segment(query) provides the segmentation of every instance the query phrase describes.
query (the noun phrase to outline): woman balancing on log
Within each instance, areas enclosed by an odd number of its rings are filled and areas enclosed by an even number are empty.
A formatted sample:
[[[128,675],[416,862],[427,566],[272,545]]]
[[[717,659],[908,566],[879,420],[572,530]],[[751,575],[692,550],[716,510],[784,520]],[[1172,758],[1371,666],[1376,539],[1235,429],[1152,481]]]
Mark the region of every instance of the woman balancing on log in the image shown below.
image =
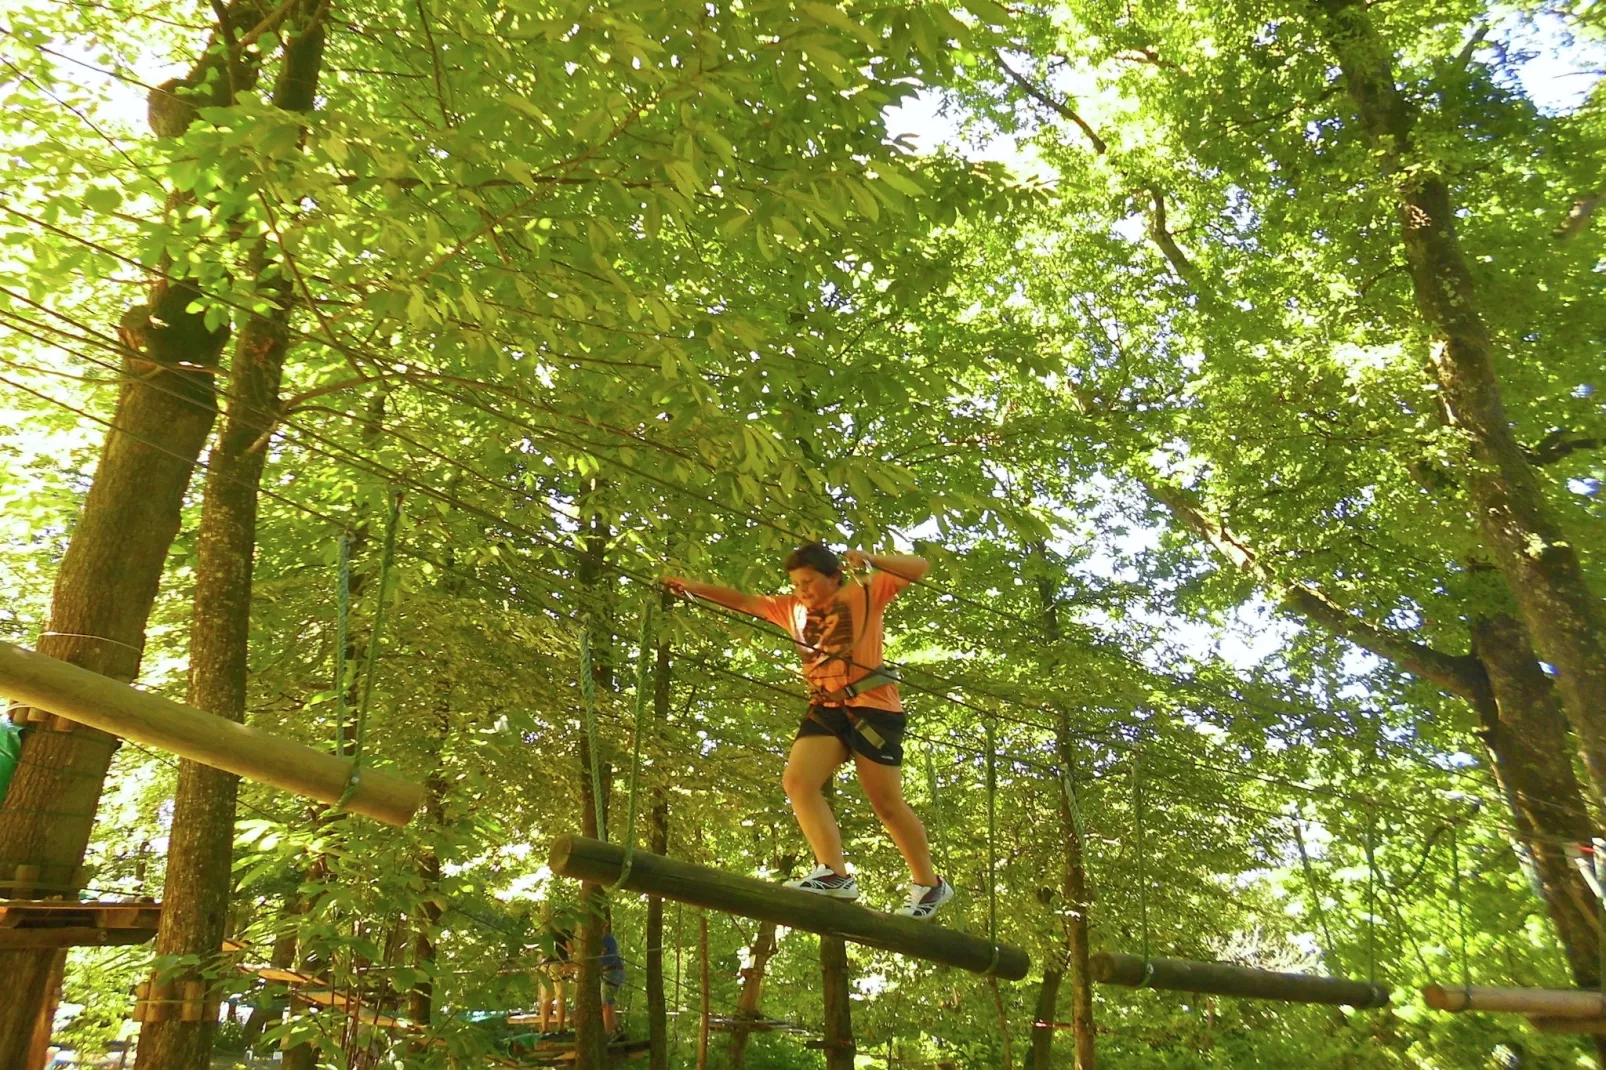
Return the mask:
[[[856,880],[847,873],[839,827],[821,789],[850,756],[868,800],[908,864],[913,878],[908,898],[897,914],[926,920],[955,895],[952,886],[934,871],[924,826],[903,797],[900,770],[905,719],[893,669],[883,666],[883,611],[903,589],[926,574],[929,562],[914,555],[870,555],[851,549],[840,558],[821,543],[810,543],[792,552],[784,562],[794,593],[760,597],[722,586],[673,577],[663,580],[674,593],[692,595],[773,623],[786,630],[796,644],[811,693],[809,708],[794,739],[782,783],[803,833],[819,863],[815,871],[785,886],[851,901],[860,895]],[[864,584],[843,569],[873,569]]]

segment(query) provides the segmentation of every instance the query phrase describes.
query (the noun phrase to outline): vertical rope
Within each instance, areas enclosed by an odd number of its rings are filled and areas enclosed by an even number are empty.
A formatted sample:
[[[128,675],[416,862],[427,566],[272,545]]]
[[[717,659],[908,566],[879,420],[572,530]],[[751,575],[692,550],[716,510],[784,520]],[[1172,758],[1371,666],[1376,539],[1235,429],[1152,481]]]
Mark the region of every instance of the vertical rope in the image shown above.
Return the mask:
[[[997,784],[995,730],[994,722],[990,717],[986,724],[987,756],[986,761],[987,827],[989,857],[988,872],[988,940],[994,944],[996,957],[997,931],[996,869],[997,859],[996,828],[996,792]]]
[[[1598,968],[1603,999],[1606,999],[1606,896],[1597,895],[1596,901],[1598,906],[1597,921],[1599,963]],[[1606,847],[1606,842],[1596,836],[1591,843],[1590,864],[1596,879],[1597,886],[1606,886],[1606,860],[1603,860],[1602,852]]]
[[[346,713],[345,697],[346,679],[346,653],[349,637],[350,581],[350,537],[343,533],[338,542],[337,630],[334,661],[334,685],[336,708],[336,754],[343,753],[343,735]]]
[[[610,893],[622,887],[631,874],[635,847],[634,832],[637,819],[641,763],[641,749],[651,677],[651,661],[649,655],[652,648],[653,605],[657,592],[649,592],[643,606],[638,649],[632,755],[632,763],[624,838],[625,850],[619,877],[607,888]]]
[[[1459,833],[1458,826],[1452,825],[1451,830],[1450,848],[1452,871],[1453,895],[1456,905],[1458,934],[1463,988],[1470,994],[1470,966],[1466,942],[1464,908],[1459,860],[1459,849],[1458,845]]]
[[[597,699],[590,640],[590,620],[582,619],[579,637],[580,683],[586,739],[588,746],[592,796],[598,839],[606,844],[608,835],[605,817],[596,712]]]
[[[392,492],[382,555],[377,599],[365,662],[363,684],[358,709],[353,750],[353,763],[346,785],[334,808],[342,811],[359,788],[364,756],[366,722],[372,699],[384,620],[386,615],[389,577],[394,558],[404,492],[397,490]]]
[[[1146,861],[1145,802],[1143,789],[1141,757],[1134,752],[1133,763],[1133,785],[1135,828],[1136,833],[1141,935],[1141,952],[1144,963],[1144,975],[1141,987],[1146,987],[1153,978],[1153,965],[1151,960],[1147,897],[1148,886]]]
[[[1367,955],[1368,983],[1372,985],[1376,984],[1376,945],[1375,932],[1376,910],[1375,875],[1375,835],[1376,817],[1375,810],[1369,808],[1365,847],[1367,864]]]
[[[997,754],[994,719],[989,717],[985,724],[986,744],[986,770],[988,865],[988,940],[992,948],[991,959],[985,975],[992,979],[999,962],[1000,952],[997,937],[997,912],[996,879],[997,852],[996,835],[996,791],[997,783],[996,760]]]
[[[1308,891],[1311,898],[1314,912],[1318,920],[1323,934],[1324,944],[1322,949],[1327,968],[1331,971],[1336,963],[1333,952],[1334,946],[1330,929],[1302,833],[1302,822],[1296,819],[1292,822],[1295,841],[1301,862]]]
[[[945,871],[949,868],[944,830],[944,819],[936,764],[935,745],[928,742],[926,746],[926,776],[933,828],[936,833],[937,850],[940,854],[940,860]]]

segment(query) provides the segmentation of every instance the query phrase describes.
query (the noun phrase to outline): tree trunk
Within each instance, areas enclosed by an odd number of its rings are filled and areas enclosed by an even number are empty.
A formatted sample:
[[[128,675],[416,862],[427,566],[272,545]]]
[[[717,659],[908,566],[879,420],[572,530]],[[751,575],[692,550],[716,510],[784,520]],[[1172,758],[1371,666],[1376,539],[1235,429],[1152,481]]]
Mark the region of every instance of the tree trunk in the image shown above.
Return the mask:
[[[734,1015],[738,1022],[733,1028],[730,1046],[730,1063],[735,1068],[742,1067],[752,1030],[739,1024],[742,1019],[755,1020],[760,1017],[763,985],[767,963],[778,949],[776,938],[776,923],[769,921],[761,922],[755,939],[750,948],[750,963],[742,972],[742,983]]]
[[[1321,30],[1343,73],[1346,88],[1397,198],[1405,251],[1418,307],[1435,340],[1432,362],[1446,421],[1467,437],[1471,460],[1460,473],[1482,538],[1510,588],[1540,656],[1556,668],[1560,701],[1579,743],[1595,798],[1606,799],[1606,609],[1590,588],[1575,549],[1552,514],[1535,471],[1519,445],[1504,407],[1494,362],[1494,345],[1483,319],[1473,277],[1455,231],[1454,208],[1446,179],[1412,156],[1413,109],[1396,84],[1390,52],[1362,0],[1319,0]]]
[[[1586,842],[1593,834],[1587,807],[1572,768],[1565,721],[1552,683],[1539,666],[1531,639],[1521,621],[1507,614],[1474,619],[1471,655],[1454,656],[1417,642],[1404,635],[1361,620],[1308,586],[1284,583],[1236,534],[1206,515],[1193,495],[1174,487],[1151,485],[1149,491],[1189,528],[1236,567],[1252,575],[1308,620],[1467,701],[1476,713],[1497,781],[1508,800],[1514,825],[1534,865],[1548,907],[1576,981],[1592,988],[1599,973],[1596,905],[1578,873],[1567,863],[1562,844]]]
[[[1056,756],[1062,772],[1059,811],[1063,857],[1061,893],[1066,945],[1066,964],[1071,980],[1071,1017],[1075,1070],[1094,1070],[1096,1033],[1092,1003],[1093,985],[1089,970],[1091,897],[1087,885],[1084,852],[1084,835],[1075,788],[1080,779],[1068,712],[1058,709],[1055,728]],[[1047,1070],[1051,1065],[1059,975],[1050,987],[1046,970],[1041,995],[1051,1001],[1044,1014],[1040,1006],[1037,1021],[1048,1025],[1038,1027],[1032,1038],[1033,1065],[1038,1070]],[[1052,643],[1061,637],[1058,588],[1051,577],[1046,544],[1038,543],[1034,553],[1045,568],[1037,584],[1044,620],[1044,631]]]
[[[435,897],[439,890],[442,870],[439,856],[432,845],[421,849],[417,863],[418,874],[423,883],[424,900],[418,916],[412,942],[412,966],[432,975],[435,964],[434,931],[443,913],[442,907]],[[432,1021],[433,1003],[433,982],[428,976],[411,987],[407,1001],[407,1016],[414,1024],[427,1025]],[[443,800],[447,785],[443,777],[437,772],[426,780],[427,792],[425,810],[429,823],[438,831],[444,824]]]
[[[649,1041],[649,1070],[668,1070],[669,1055],[667,1013],[664,984],[663,951],[664,933],[662,897],[651,896],[647,901],[645,965],[645,979]],[[661,738],[668,720],[671,694],[671,648],[661,629],[655,660],[653,707],[656,735]],[[667,854],[669,826],[668,794],[660,783],[652,789],[652,802],[649,818],[649,850],[656,854]],[[669,598],[667,591],[663,599],[667,605]]]
[[[849,967],[845,942],[841,937],[823,936],[819,937],[823,987],[823,1028],[827,1070],[854,1070],[855,1064],[854,1042],[851,1019]]]
[[[208,330],[202,315],[186,311],[199,294],[192,283],[163,277],[153,284],[146,301],[125,311],[119,330],[126,347],[124,375],[112,423],[77,526],[58,570],[48,625],[38,651],[126,682],[137,676],[147,620],[180,519],[183,497],[216,413],[212,374],[228,335],[227,329]],[[116,738],[53,718],[25,734],[17,772],[0,807],[0,856],[9,865],[39,866],[39,886],[53,895],[72,895]],[[214,30],[205,53],[186,77],[152,91],[151,129],[160,137],[182,132],[192,118],[197,100],[180,101],[170,90],[183,86],[211,93],[204,103],[228,104],[230,93],[251,85],[255,69],[229,55],[224,41],[242,23],[262,17],[256,0],[234,0],[220,11],[231,26]],[[53,1002],[52,974],[63,951],[0,951],[0,976],[5,976],[9,998],[0,1001],[0,1070],[25,1070],[29,1032]]]
[[[47,629],[37,646],[40,652],[126,682],[137,676],[145,628],[171,544],[178,531],[183,497],[216,413],[211,376],[203,371],[177,370],[182,362],[203,369],[214,368],[228,331],[206,332],[199,317],[184,310],[199,294],[190,284],[160,282],[153,289],[150,303],[132,308],[124,320],[142,324],[144,346],[129,354],[114,419],[80,518],[58,572]],[[71,896],[117,739],[97,730],[55,720],[25,732],[18,768],[0,810],[0,857],[39,867],[39,889]],[[12,997],[0,1002],[0,1069],[19,1070],[28,1030],[47,1000],[47,983],[56,951],[0,951],[0,976],[5,976]]]
[[[580,900],[582,919],[578,934],[578,974],[576,982],[574,1023],[576,1070],[600,1070],[605,1064],[605,1039],[603,1035],[600,961],[606,906],[601,884],[582,882]],[[590,627],[593,653],[592,671],[599,695],[611,692],[614,682],[610,655],[612,634],[607,586],[604,568],[610,526],[600,511],[601,482],[593,478],[582,498],[589,516],[578,572],[581,585],[593,600]],[[582,727],[578,751],[581,788],[582,827],[586,835],[595,837],[607,827],[607,781],[604,777],[601,799],[594,798],[591,745]]]
[[[1052,1070],[1052,1044],[1056,1031],[1056,1022],[1059,991],[1064,973],[1058,969],[1045,969],[1040,985],[1033,1023],[1030,1063],[1033,1070]]]
[[[264,441],[278,408],[283,366],[289,346],[288,324],[293,295],[286,273],[263,279],[270,262],[264,246],[255,255],[259,294],[277,306],[266,314],[251,316],[239,336],[230,367],[230,399],[224,427],[209,456],[202,515],[196,543],[196,580],[191,636],[188,704],[237,721],[244,721],[247,695],[249,634],[259,486],[268,454]],[[217,962],[230,896],[233,834],[238,777],[191,761],[182,761],[177,784],[161,921],[155,944],[159,970],[164,957],[200,959],[200,963],[166,980],[207,982],[210,990],[198,1022],[173,1016],[142,1026],[136,1068],[206,1070],[216,1029]],[[324,47],[324,28],[315,21],[286,46],[284,64],[272,99],[275,105],[289,111],[311,111]]]
[[[1482,723],[1480,734],[1490,753],[1496,777],[1509,802],[1516,829],[1530,857],[1552,919],[1563,944],[1574,981],[1583,989],[1599,987],[1599,912],[1592,893],[1566,855],[1563,845],[1588,843],[1595,833],[1571,762],[1565,721],[1550,680],[1541,670],[1521,622],[1506,614],[1474,621],[1473,648],[1487,672],[1491,701],[1476,704]]]

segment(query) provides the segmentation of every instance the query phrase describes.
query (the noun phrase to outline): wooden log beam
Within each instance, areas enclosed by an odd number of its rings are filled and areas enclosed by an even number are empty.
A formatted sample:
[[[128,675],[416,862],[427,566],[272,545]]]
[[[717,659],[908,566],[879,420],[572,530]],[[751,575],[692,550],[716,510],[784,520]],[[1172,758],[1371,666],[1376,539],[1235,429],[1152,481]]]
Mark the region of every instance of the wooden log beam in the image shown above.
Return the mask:
[[[353,767],[351,759],[340,758],[118,682],[95,672],[6,643],[0,643],[0,695],[121,737],[296,794],[332,804],[341,800]],[[424,786],[365,768],[346,808],[395,826],[405,826],[424,799]]]
[[[1470,1011],[1517,1013],[1546,1018],[1606,1018],[1606,1001],[1598,991],[1567,989],[1517,988],[1473,986],[1468,987],[1431,985],[1422,990],[1424,1000],[1431,1009],[1455,1013]]]
[[[637,850],[623,887],[693,905],[830,936],[979,973],[986,973],[994,963],[995,949],[988,941],[928,922],[873,911],[850,903]],[[553,843],[547,863],[554,872],[575,879],[610,884],[620,878],[624,848],[585,837],[562,836]],[[995,976],[1012,981],[1026,977],[1030,958],[1024,950],[1001,944],[996,949]]]
[[[35,950],[87,946],[118,946],[135,945],[151,941],[156,935],[155,928],[103,928],[71,926],[10,928],[0,929],[0,950]]]
[[[1141,956],[1104,952],[1090,957],[1090,970],[1095,981],[1115,985],[1185,991],[1224,996],[1370,1008],[1386,1006],[1391,994],[1386,986],[1344,978],[1268,971],[1222,963],[1155,957],[1146,960]]]
[[[1580,1018],[1553,1016],[1530,1016],[1528,1020],[1531,1026],[1539,1032],[1581,1035],[1606,1035],[1606,1018]]]

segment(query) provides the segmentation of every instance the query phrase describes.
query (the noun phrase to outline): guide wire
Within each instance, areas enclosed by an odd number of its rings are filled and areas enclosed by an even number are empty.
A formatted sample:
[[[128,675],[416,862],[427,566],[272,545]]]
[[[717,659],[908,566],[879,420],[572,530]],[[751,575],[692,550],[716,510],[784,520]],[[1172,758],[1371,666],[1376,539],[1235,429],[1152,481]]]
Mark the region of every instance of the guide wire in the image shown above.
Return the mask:
[[[1360,802],[1370,801],[1346,792],[1315,787],[1286,779],[1223,766],[1213,766],[1189,759],[1166,756],[1172,760],[1205,772],[1224,774],[1274,784],[1306,794]],[[432,497],[463,507],[476,514],[521,531],[537,541],[561,550],[576,552],[574,548],[482,510],[425,486],[424,491]],[[93,421],[110,426],[108,422],[78,407],[22,385],[0,378],[0,381]],[[292,507],[337,526],[340,522],[300,503],[265,489],[263,493]],[[911,690],[922,691],[959,706],[988,712],[973,704],[936,690],[910,683]],[[314,449],[313,452],[323,452],[333,460],[375,475],[395,477],[400,473],[365,468],[362,463]],[[1072,733],[1080,738],[1117,747],[1127,745],[1125,740],[1073,729]],[[1000,719],[1041,731],[1049,731],[1053,727],[1035,721],[999,714]],[[621,566],[609,564],[611,569],[637,582],[654,582],[651,578]],[[1438,816],[1430,811],[1420,811],[1413,807],[1395,805],[1390,808],[1399,813],[1410,813],[1419,816]],[[720,614],[730,619],[767,631],[760,623],[734,614]],[[458,572],[480,583],[486,583],[483,578]],[[413,557],[426,561],[432,561],[427,556],[411,553]],[[150,443],[154,448],[161,449],[159,445]],[[1018,701],[1006,697],[1005,701]],[[439,562],[431,562],[442,568]]]

